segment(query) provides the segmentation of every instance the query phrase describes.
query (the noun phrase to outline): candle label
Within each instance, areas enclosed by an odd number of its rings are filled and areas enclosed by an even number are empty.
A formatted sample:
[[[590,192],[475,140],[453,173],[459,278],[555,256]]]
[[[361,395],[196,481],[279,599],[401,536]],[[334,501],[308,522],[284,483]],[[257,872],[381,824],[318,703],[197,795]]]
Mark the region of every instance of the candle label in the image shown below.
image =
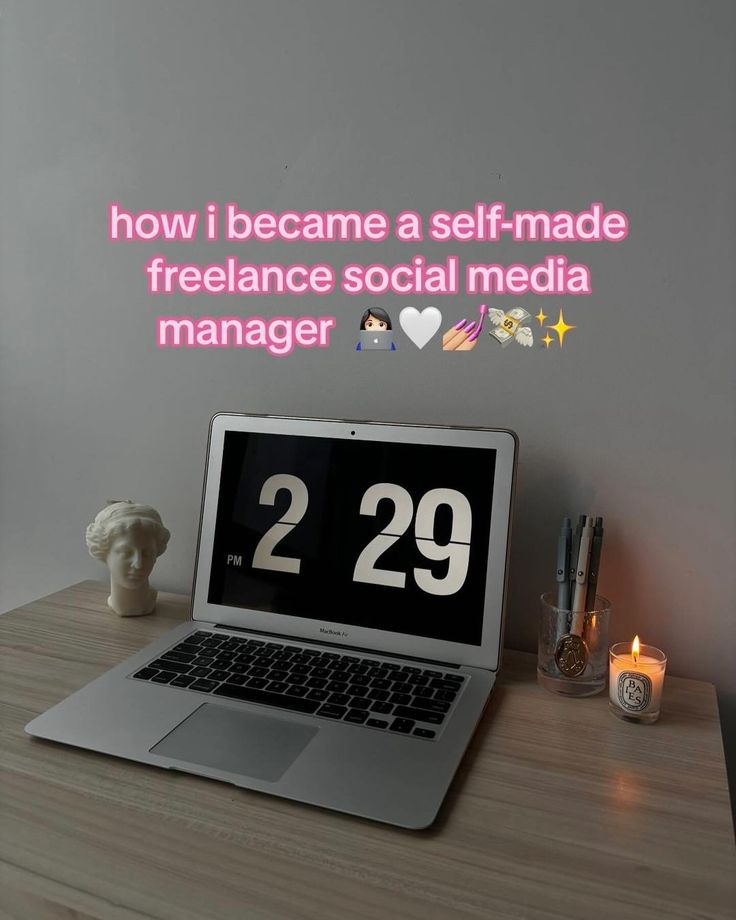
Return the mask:
[[[618,700],[622,708],[629,711],[636,712],[646,709],[651,699],[652,691],[652,681],[648,675],[631,671],[623,671],[619,674],[617,688]]]

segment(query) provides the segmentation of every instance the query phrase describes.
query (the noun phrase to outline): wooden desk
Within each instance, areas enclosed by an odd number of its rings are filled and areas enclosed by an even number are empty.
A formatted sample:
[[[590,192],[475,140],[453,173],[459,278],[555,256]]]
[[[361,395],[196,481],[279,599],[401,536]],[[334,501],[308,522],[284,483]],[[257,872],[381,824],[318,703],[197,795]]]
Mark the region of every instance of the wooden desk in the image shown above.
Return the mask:
[[[186,617],[186,598],[162,594],[156,615],[122,620],[105,611],[105,586],[89,580],[0,617],[2,730],[0,829],[2,877],[0,917],[27,920],[54,918],[200,918],[380,920],[479,918],[662,920],[732,917],[736,902],[734,843],[714,686],[667,677],[661,721],[653,726],[628,725],[608,715],[606,695],[583,700],[559,699],[536,686],[534,656],[507,652],[500,684],[434,827],[424,832],[405,831],[204,780],[29,738],[22,729],[28,721]]]

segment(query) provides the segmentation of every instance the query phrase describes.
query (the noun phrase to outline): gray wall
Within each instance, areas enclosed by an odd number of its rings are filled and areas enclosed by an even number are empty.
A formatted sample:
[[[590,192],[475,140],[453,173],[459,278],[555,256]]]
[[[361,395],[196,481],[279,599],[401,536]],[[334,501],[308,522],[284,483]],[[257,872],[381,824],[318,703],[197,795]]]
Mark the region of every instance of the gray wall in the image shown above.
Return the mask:
[[[7,0],[2,5],[0,145],[2,334],[0,348],[0,608],[7,608],[104,570],[85,554],[83,528],[107,497],[133,497],[159,506],[174,537],[155,574],[158,586],[186,592],[190,584],[208,419],[219,409],[511,427],[521,439],[520,488],[514,535],[508,645],[534,648],[536,597],[551,582],[554,536],[561,516],[589,509],[606,516],[607,542],[601,588],[615,602],[614,640],[637,632],[669,652],[671,673],[716,682],[733,760],[736,711],[734,416],[734,8],[733,3],[449,2],[122,2]],[[317,298],[260,301],[177,298],[163,302],[146,296],[141,264],[155,250],[198,261],[225,257],[232,246],[111,245],[105,236],[105,204],[115,198],[131,209],[193,207],[234,198],[247,208],[461,209],[480,199],[506,201],[513,207],[580,210],[594,199],[629,213],[632,234],[625,243],[554,247],[591,266],[595,293],[589,298],[544,300],[548,315],[562,305],[576,327],[561,352],[485,346],[462,358],[403,344],[395,355],[355,355],[357,317],[367,302],[336,296],[330,304],[340,319],[332,347],[276,360],[256,351],[157,351],[152,320],[160,312],[332,312]],[[533,260],[550,246],[421,246],[437,256],[456,250],[467,261]],[[374,249],[324,247],[317,253],[338,263],[379,254],[388,262],[413,254],[415,245],[388,243]],[[478,303],[462,298],[436,301],[448,319],[459,319]],[[243,258],[284,257],[279,247],[238,248]],[[407,302],[426,306],[432,298],[381,298],[394,317]],[[289,255],[316,261],[316,249],[296,245]]]

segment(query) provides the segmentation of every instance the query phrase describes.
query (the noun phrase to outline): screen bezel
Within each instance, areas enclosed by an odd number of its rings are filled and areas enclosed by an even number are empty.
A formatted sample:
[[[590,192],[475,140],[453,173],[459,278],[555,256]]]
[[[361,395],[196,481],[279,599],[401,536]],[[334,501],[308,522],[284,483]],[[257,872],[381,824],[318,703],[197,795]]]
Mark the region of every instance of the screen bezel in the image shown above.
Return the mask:
[[[428,426],[344,420],[331,420],[252,415],[235,413],[219,413],[211,419],[192,595],[191,616],[192,620],[340,645],[462,665],[475,666],[497,672],[501,656],[508,562],[508,552],[518,441],[514,432],[503,429]],[[489,550],[484,599],[481,645],[471,645],[316,619],[297,617],[266,611],[208,603],[208,594],[225,431],[233,431],[417,444],[471,447],[496,451],[495,473],[493,482]]]

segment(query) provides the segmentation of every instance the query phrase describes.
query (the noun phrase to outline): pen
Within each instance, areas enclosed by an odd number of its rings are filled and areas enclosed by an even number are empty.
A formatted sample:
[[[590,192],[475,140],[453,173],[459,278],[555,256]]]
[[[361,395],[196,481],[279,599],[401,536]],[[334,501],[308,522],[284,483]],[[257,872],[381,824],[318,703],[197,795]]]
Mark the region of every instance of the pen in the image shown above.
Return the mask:
[[[572,536],[571,519],[565,516],[558,539],[557,562],[556,579],[558,583],[558,608],[564,610],[570,610],[570,587],[569,576]]]
[[[584,623],[587,588],[588,574],[593,536],[593,516],[586,516],[585,523],[582,532],[580,541],[572,603],[573,616],[570,633],[582,636]]]
[[[577,564],[579,552],[580,541],[586,517],[584,514],[579,516],[574,535],[572,539],[571,548],[569,576],[570,581],[569,594],[571,600],[574,592],[576,578]]]
[[[603,525],[603,518],[599,516],[595,518],[588,578],[588,586],[585,604],[585,610],[594,610],[596,602],[596,594],[604,530]]]

